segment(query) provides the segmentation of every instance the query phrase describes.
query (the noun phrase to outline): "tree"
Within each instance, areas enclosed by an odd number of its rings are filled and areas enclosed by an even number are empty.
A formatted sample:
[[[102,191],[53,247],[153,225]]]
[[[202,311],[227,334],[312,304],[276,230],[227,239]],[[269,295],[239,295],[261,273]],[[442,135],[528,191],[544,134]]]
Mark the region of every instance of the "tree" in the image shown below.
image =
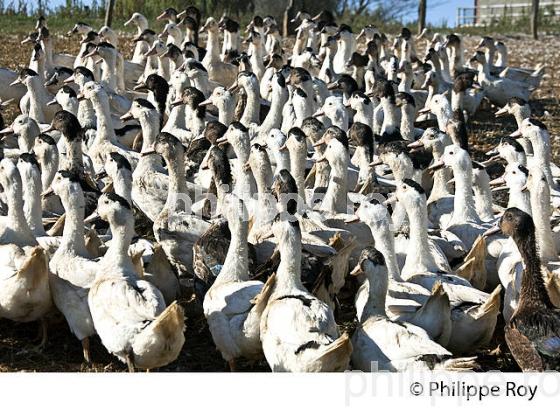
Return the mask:
[[[427,0],[419,0],[418,11],[418,34],[422,33],[425,27],[426,23],[426,16]]]
[[[533,38],[533,39],[537,40],[538,38],[538,18],[539,0],[532,0],[531,21],[531,30]]]
[[[109,27],[110,27],[112,23],[114,7],[115,3],[114,0],[107,0],[106,12],[105,19],[105,25]]]

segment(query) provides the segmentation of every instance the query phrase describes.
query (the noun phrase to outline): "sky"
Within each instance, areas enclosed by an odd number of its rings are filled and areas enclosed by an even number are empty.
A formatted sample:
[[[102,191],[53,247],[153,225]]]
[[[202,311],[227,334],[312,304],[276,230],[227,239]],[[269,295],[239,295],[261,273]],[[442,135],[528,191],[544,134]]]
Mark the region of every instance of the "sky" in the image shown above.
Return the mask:
[[[458,7],[474,7],[474,0],[455,0],[449,1],[431,0],[427,0],[428,4],[427,19],[428,23],[432,24],[437,25],[441,23],[445,20],[450,27],[455,26],[456,20],[456,12]],[[430,1],[440,4],[430,8]]]
[[[428,8],[427,19],[430,24],[438,25],[445,21],[449,27],[455,26],[456,20],[456,11],[457,7],[473,7],[475,0],[427,0],[428,4]],[[51,6],[57,6],[64,3],[64,0],[52,0],[47,3]],[[433,7],[430,7],[430,3],[437,4]],[[89,3],[85,0],[84,3]]]

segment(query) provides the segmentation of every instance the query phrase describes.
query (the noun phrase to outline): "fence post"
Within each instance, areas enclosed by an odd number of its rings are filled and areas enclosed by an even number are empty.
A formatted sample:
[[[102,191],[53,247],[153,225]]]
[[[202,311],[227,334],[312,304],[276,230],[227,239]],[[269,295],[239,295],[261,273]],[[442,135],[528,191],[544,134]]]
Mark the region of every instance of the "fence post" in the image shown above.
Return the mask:
[[[538,18],[539,0],[532,0],[531,21],[531,31],[533,39],[538,39]]]
[[[426,23],[426,16],[427,0],[421,0],[419,1],[418,12],[418,34],[422,33],[425,27]]]
[[[113,18],[114,4],[114,0],[107,0],[106,3],[105,25],[109,27],[111,26]]]

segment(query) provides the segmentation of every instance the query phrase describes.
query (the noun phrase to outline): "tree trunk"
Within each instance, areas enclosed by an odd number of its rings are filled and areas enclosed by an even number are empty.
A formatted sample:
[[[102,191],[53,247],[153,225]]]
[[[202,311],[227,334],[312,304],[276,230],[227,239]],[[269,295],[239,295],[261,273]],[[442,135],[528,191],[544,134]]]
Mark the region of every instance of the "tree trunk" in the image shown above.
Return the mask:
[[[538,39],[538,18],[539,0],[532,0],[531,21],[531,31],[533,39]]]
[[[286,37],[289,35],[289,30],[290,12],[293,7],[294,1],[295,0],[289,0],[285,10],[284,12],[283,21],[283,36]]]
[[[418,34],[422,33],[425,27],[426,23],[426,16],[427,0],[419,0],[418,11]]]
[[[114,4],[114,0],[107,0],[106,3],[105,25],[109,27],[111,26],[113,18]]]

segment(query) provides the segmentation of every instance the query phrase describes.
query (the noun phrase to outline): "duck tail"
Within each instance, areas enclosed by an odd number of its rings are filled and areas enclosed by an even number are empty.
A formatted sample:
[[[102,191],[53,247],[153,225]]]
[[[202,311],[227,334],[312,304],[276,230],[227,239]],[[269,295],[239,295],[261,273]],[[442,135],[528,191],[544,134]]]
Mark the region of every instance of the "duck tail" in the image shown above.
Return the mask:
[[[332,343],[326,346],[320,353],[316,360],[320,360],[323,364],[322,371],[343,371],[347,369],[353,349],[351,341],[348,333],[344,333]]]
[[[185,327],[184,321],[185,319],[183,309],[174,301],[151,323],[135,338],[132,347],[134,354],[134,361],[135,365],[141,368],[151,368],[160,367],[168,364],[175,360],[179,355],[185,341],[184,333]]]
[[[476,320],[486,316],[493,315],[497,315],[500,310],[501,294],[502,286],[498,285],[488,298],[476,311],[472,316]]]
[[[431,334],[429,335],[440,344],[444,346],[448,343],[451,335],[452,326],[451,321],[451,310],[449,298],[441,282],[442,281],[437,281],[432,288],[432,293],[423,306],[416,312],[414,324],[421,325],[424,329],[432,328],[434,324],[433,318],[436,317],[441,318],[444,326],[438,327],[438,334]],[[429,332],[433,333],[437,332]]]
[[[267,280],[264,285],[259,294],[255,296],[251,302],[254,306],[253,307],[252,312],[256,312],[260,315],[264,310],[267,304],[271,294],[274,287],[276,277],[276,273],[272,273]]]
[[[468,280],[476,289],[483,289],[486,285],[487,274],[485,265],[486,253],[486,239],[481,235],[476,239],[468,253],[464,258],[465,262],[457,270],[456,274]]]
[[[30,254],[17,271],[17,275],[22,278],[31,279],[32,282],[31,287],[33,288],[37,286],[42,279],[49,281],[48,280],[48,259],[45,251],[41,246],[35,246],[32,250]]]
[[[472,371],[480,369],[480,365],[476,362],[477,357],[466,357],[462,358],[453,358],[447,359],[438,364],[434,368],[434,370],[461,371]]]

